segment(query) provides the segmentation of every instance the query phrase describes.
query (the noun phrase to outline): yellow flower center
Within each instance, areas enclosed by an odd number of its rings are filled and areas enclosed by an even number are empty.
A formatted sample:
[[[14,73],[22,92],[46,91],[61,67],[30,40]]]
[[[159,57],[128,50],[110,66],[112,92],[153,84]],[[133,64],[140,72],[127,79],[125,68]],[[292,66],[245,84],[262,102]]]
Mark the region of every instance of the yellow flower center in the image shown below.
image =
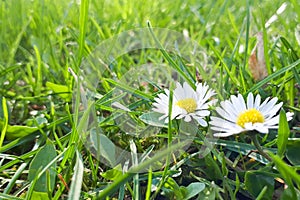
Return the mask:
[[[251,109],[249,109],[244,112],[240,114],[239,115],[237,119],[237,121],[236,123],[240,126],[244,128],[245,123],[249,123],[250,122],[255,123],[259,122],[261,123],[265,121],[264,117],[261,113],[261,112],[253,108]]]
[[[175,104],[181,108],[186,110],[188,112],[186,113],[191,113],[195,112],[195,111],[197,108],[197,101],[196,103],[195,99],[191,98],[188,98],[180,100]]]

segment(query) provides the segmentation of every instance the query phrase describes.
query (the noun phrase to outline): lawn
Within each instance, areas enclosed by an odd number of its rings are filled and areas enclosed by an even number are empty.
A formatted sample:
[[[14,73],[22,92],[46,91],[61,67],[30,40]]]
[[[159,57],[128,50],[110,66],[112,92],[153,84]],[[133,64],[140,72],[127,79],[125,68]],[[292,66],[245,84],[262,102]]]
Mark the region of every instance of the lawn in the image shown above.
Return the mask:
[[[0,6],[0,93],[0,199],[125,199],[183,199],[242,199],[300,199],[300,97],[300,2],[296,0],[286,1],[247,1],[219,0],[214,1],[194,0],[189,1],[89,0],[38,0],[34,1],[20,0],[1,0]]]

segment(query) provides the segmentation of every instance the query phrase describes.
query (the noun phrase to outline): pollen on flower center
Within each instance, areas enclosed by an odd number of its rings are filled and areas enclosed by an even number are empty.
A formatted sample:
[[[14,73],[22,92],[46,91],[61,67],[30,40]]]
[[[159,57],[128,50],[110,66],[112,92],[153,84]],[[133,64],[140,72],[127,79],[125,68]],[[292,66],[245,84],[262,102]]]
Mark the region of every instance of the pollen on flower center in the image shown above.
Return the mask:
[[[186,110],[188,112],[186,113],[191,113],[195,112],[195,111],[197,108],[197,101],[196,103],[195,99],[191,98],[188,98],[180,100],[175,104],[181,108]]]
[[[261,113],[261,112],[253,108],[254,109],[249,109],[242,113],[238,116],[237,121],[236,123],[240,126],[244,128],[245,123],[249,123],[250,122],[255,123],[259,122],[261,123],[265,121],[264,117]]]

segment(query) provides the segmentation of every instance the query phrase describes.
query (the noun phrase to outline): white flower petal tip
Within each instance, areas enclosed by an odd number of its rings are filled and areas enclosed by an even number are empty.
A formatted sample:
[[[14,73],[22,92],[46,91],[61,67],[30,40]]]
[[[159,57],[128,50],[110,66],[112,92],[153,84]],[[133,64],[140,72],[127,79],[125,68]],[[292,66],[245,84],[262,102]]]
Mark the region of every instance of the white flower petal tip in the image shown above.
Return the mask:
[[[279,119],[279,115],[276,115],[282,106],[283,103],[281,102],[277,104],[278,98],[276,97],[272,99],[268,97],[262,104],[261,102],[261,98],[259,94],[254,97],[253,93],[248,93],[246,103],[241,94],[239,94],[236,96],[232,95],[229,100],[227,100],[220,102],[221,106],[216,108],[216,110],[219,115],[219,117],[212,116],[210,121],[211,129],[215,131],[214,136],[217,137],[226,137],[249,131],[256,131],[264,134],[268,133],[270,129],[278,128]],[[288,122],[292,119],[293,113],[287,112],[286,114]]]
[[[177,82],[173,93],[172,112],[171,119],[182,119],[187,122],[190,122],[192,119],[198,122],[199,125],[205,127],[208,125],[204,118],[210,114],[210,112],[208,109],[210,105],[214,105],[216,102],[216,100],[209,101],[215,95],[215,91],[209,87],[206,83],[198,83],[194,86],[197,86],[195,91],[186,81],[182,85]],[[169,90],[165,90],[165,94],[159,94],[154,100],[153,106],[152,110],[163,114],[163,116],[169,116],[169,104],[170,94]]]

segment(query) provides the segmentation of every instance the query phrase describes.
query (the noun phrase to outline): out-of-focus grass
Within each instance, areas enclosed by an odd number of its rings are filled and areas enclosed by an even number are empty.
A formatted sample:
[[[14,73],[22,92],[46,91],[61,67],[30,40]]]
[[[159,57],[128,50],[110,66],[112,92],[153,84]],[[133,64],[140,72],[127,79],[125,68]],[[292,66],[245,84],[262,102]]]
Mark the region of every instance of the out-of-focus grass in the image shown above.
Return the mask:
[[[46,191],[55,199],[64,199],[68,193],[67,187],[71,185],[75,165],[75,176],[80,178],[84,172],[84,178],[78,182],[82,187],[75,184],[70,188],[72,197],[79,197],[75,190],[80,189],[81,198],[93,197],[111,182],[98,175],[109,169],[102,165],[81,145],[78,140],[72,113],[77,113],[72,110],[71,93],[76,83],[68,69],[78,72],[81,59],[86,57],[103,41],[115,35],[131,29],[147,27],[147,20],[151,21],[152,26],[166,28],[183,33],[184,31],[206,51],[207,55],[215,64],[213,70],[217,76],[218,97],[225,98],[238,91],[245,94],[251,89],[265,97],[276,96],[285,103],[285,108],[291,108],[296,114],[296,120],[291,130],[293,137],[299,137],[299,119],[297,115],[299,108],[299,84],[296,78],[299,73],[298,58],[292,55],[299,55],[300,29],[298,23],[300,18],[299,11],[300,4],[295,0],[290,2],[276,1],[211,1],[193,0],[184,2],[179,0],[171,1],[128,1],[112,0],[103,1],[89,0],[87,19],[81,18],[83,1],[55,1],[43,0],[37,1],[15,0],[7,1],[1,0],[0,5],[0,73],[1,95],[7,98],[11,126],[37,127],[38,131],[33,132],[25,136],[27,129],[20,133],[22,137],[12,135],[13,140],[5,140],[1,148],[0,169],[1,183],[0,187],[1,197],[6,199],[6,195],[24,197],[30,183],[27,179],[27,171],[33,157],[44,145],[47,139],[55,145],[57,153],[62,158],[56,158],[58,162],[56,180],[54,191]],[[183,167],[182,178],[176,181],[185,186],[190,182],[189,173],[193,174],[194,180],[200,180],[208,184],[215,181],[213,192],[222,194],[224,199],[239,196],[251,198],[244,186],[242,174],[226,171],[225,158],[232,159],[234,163],[240,162],[244,155],[237,153],[233,145],[223,154],[214,153],[203,160],[191,156],[190,163]],[[266,41],[267,64],[270,68],[269,82],[255,83],[251,77],[247,60],[256,43],[255,34],[259,32],[264,32]],[[147,51],[135,56],[125,55],[117,59],[117,65],[114,69],[114,73],[105,72],[104,77],[109,79],[120,78],[133,66],[151,61],[160,62],[164,59],[159,51]],[[154,181],[158,181],[161,174],[153,172],[153,175],[134,177],[134,187],[126,174],[122,178],[118,187],[129,196],[137,192],[139,178],[142,183],[148,177],[154,177]],[[101,124],[111,140],[119,142],[120,146],[130,143],[124,135],[120,136],[118,126],[112,123],[109,116],[102,116],[108,118]],[[268,167],[256,162],[253,167],[249,160],[244,162],[245,170],[262,170]],[[59,85],[66,97],[54,91],[47,82]],[[209,162],[217,171],[215,177],[212,171],[205,173],[204,167]],[[106,83],[99,92],[103,94],[113,89],[113,85]],[[264,138],[265,143],[274,147],[275,138]],[[289,49],[280,37],[285,38],[293,49]],[[246,149],[246,140],[236,144]],[[292,70],[286,71],[286,66],[292,66]],[[220,179],[221,175],[234,177]],[[242,184],[241,190],[237,189],[239,184]],[[143,197],[143,191],[137,196]],[[285,8],[281,13],[278,8]],[[225,141],[227,146],[232,144]],[[126,182],[126,189],[122,184]],[[232,193],[236,186],[236,193]],[[197,149],[197,140],[194,145]],[[142,142],[139,146],[142,150]],[[197,168],[193,172],[192,167]],[[268,22],[272,23],[265,27]]]

